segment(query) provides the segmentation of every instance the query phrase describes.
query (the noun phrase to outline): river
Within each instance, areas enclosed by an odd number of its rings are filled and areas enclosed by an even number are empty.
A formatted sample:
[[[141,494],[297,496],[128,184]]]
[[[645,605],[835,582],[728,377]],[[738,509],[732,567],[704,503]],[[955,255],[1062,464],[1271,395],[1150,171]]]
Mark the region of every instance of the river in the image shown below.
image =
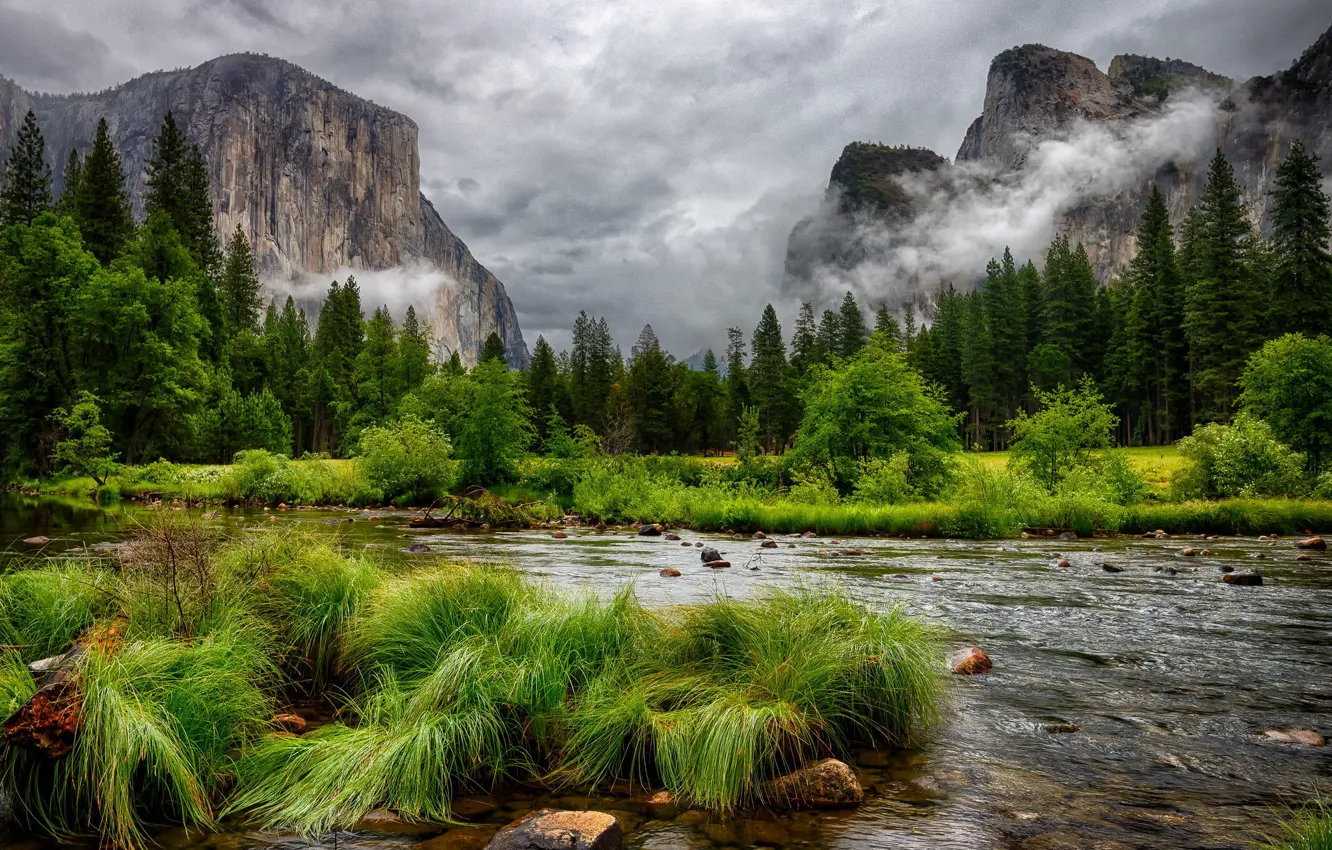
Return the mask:
[[[405,513],[382,513],[377,523],[360,511],[224,512],[218,521],[236,533],[247,525],[297,524],[405,558],[398,550],[411,542],[425,543],[435,555],[507,564],[566,587],[586,587],[607,595],[629,584],[648,605],[670,605],[724,594],[741,597],[799,583],[837,582],[871,606],[901,605],[950,629],[955,646],[980,645],[995,662],[989,675],[955,679],[945,720],[919,749],[866,761],[867,803],[852,812],[696,823],[693,816],[667,817],[613,799],[534,799],[527,793],[485,802],[483,819],[499,824],[536,805],[623,809],[628,847],[657,850],[765,844],[823,848],[1021,848],[1032,850],[1094,848],[1245,848],[1270,831],[1287,806],[1332,793],[1332,748],[1270,743],[1261,734],[1272,728],[1312,729],[1332,737],[1332,555],[1296,562],[1292,541],[1234,537],[1201,543],[1192,538],[972,541],[849,539],[839,542],[873,554],[836,557],[830,539],[778,539],[778,549],[760,549],[758,542],[681,531],[683,542],[715,545],[735,566],[725,571],[702,569],[696,547],[627,531],[570,529],[568,539],[555,540],[548,531],[473,533],[408,531]],[[101,511],[63,501],[0,496],[0,547],[29,552],[22,539],[38,534],[52,538],[43,551],[54,552],[116,540],[139,508]],[[215,835],[163,832],[158,840],[172,848],[406,847],[424,837],[342,833],[318,843],[235,828]],[[1223,566],[1261,571],[1263,587],[1240,587],[1221,581]],[[1204,545],[1214,554],[1184,558],[1179,550]],[[682,570],[680,579],[658,576],[666,565]],[[16,849],[48,846],[21,840]],[[1058,554],[1071,568],[1053,565]]]

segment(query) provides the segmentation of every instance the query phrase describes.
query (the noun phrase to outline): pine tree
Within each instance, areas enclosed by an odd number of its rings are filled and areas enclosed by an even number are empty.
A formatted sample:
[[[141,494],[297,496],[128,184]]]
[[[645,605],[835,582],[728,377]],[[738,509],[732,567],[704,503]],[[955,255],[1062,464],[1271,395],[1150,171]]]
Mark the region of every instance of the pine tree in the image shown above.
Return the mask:
[[[848,290],[839,309],[839,339],[836,351],[840,357],[847,359],[853,357],[864,347],[867,335],[863,314],[852,293]]]
[[[229,243],[218,285],[218,296],[220,301],[224,335],[231,336],[245,329],[254,329],[258,321],[261,304],[261,284],[254,266],[254,260],[249,240],[239,224]]]
[[[696,401],[694,423],[694,430],[698,447],[706,454],[713,448],[720,447],[724,440],[724,407],[722,403],[722,386],[717,359],[713,351],[709,347],[704,354],[703,367],[695,379],[695,393]]]
[[[766,447],[771,452],[785,444],[788,402],[786,353],[779,321],[772,305],[767,304],[752,338],[751,343],[753,356],[749,367],[748,378],[750,401],[757,409]]]
[[[991,356],[994,366],[994,399],[998,405],[997,413],[1004,422],[1014,416],[1026,390],[1025,361],[1027,350],[1026,305],[1014,259],[1006,247],[1001,262],[992,260],[987,267],[987,275],[982,287],[982,300],[992,347]]]
[[[1296,140],[1277,170],[1272,197],[1272,241],[1276,257],[1273,308],[1282,332],[1301,332],[1311,337],[1327,332],[1332,322],[1332,256],[1329,252],[1330,225],[1329,198],[1323,187],[1316,154],[1307,153],[1302,141]]]
[[[57,211],[60,215],[76,216],[76,197],[82,180],[83,162],[76,149],[71,149],[63,172],[61,193],[56,206]]]
[[[901,349],[902,345],[901,329],[896,318],[890,310],[885,305],[880,307],[876,314],[874,336],[889,350],[897,351]]]
[[[168,111],[154,140],[152,156],[145,163],[147,189],[144,200],[145,213],[163,212],[167,215],[196,262],[207,273],[214,274],[220,261],[213,224],[213,208],[206,165],[198,146],[189,146],[176,124],[172,113]]]
[[[993,338],[986,315],[983,293],[975,292],[962,297],[960,368],[962,382],[966,385],[967,405],[969,412],[969,444],[984,448],[997,448],[993,426],[1001,418],[998,413],[999,400],[995,378],[996,366],[993,355]]]
[[[430,360],[430,345],[413,305],[409,305],[405,314],[403,326],[398,336],[400,380],[404,392],[410,392],[416,389],[433,371]]]
[[[382,420],[395,408],[403,393],[400,382],[401,369],[397,359],[398,349],[393,321],[386,306],[380,306],[365,324],[365,339],[355,363],[356,399],[358,407],[355,418],[366,426]]]
[[[950,285],[940,293],[934,310],[933,321],[928,336],[923,329],[919,337],[928,340],[926,347],[927,356],[920,356],[920,367],[925,375],[944,390],[946,402],[954,410],[961,411],[969,409],[969,397],[962,374],[962,351],[965,315],[964,298]]]
[[[15,224],[31,224],[38,215],[51,207],[51,170],[45,159],[44,141],[34,113],[28,110],[19,131],[16,144],[10,153],[0,190],[0,228]]]
[[[1054,239],[1048,251],[1042,293],[1042,343],[1059,348],[1069,363],[1068,383],[1079,374],[1094,372],[1097,365],[1090,355],[1089,342],[1093,334],[1096,280],[1083,246],[1071,250],[1066,235]]]
[[[83,163],[83,171],[75,201],[76,217],[87,249],[103,264],[107,264],[118,255],[132,235],[134,226],[125,185],[125,177],[120,158],[110,139],[107,122],[104,118],[99,120],[92,149]]]
[[[507,356],[507,352],[503,342],[497,332],[492,331],[487,337],[482,348],[479,360],[480,364],[494,360],[502,362],[507,365],[508,361]]]
[[[902,347],[904,351],[909,351],[914,343],[918,334],[917,327],[915,306],[913,302],[906,302],[904,309],[904,315]]]
[[[557,367],[555,352],[543,336],[539,336],[535,345],[527,374],[527,397],[528,405],[536,417],[535,422],[538,438],[544,443],[550,435],[549,421],[552,410],[557,414],[562,405],[558,388],[560,378]],[[545,410],[545,417],[540,413]]]
[[[840,314],[830,310],[824,310],[821,317],[816,339],[813,362],[826,364],[839,353],[842,335]]]
[[[1236,386],[1249,354],[1261,344],[1266,313],[1263,295],[1246,260],[1253,234],[1232,168],[1219,149],[1209,167],[1207,184],[1200,202],[1197,226],[1190,249],[1193,278],[1186,294],[1185,327],[1195,371],[1193,387],[1200,421],[1210,421],[1229,417],[1238,393]]]
[[[659,453],[665,450],[671,435],[670,420],[670,406],[673,392],[670,363],[649,323],[644,327],[631,351],[630,365],[626,377],[626,387],[635,438],[641,451]]]
[[[727,330],[728,341],[726,355],[727,373],[725,379],[726,409],[726,431],[730,439],[734,439],[742,411],[749,405],[749,398],[744,359],[745,344],[742,329],[733,327]]]
[[[812,306],[808,301],[801,304],[794,328],[791,346],[791,363],[796,369],[797,373],[803,375],[816,360],[817,354],[817,329]]]

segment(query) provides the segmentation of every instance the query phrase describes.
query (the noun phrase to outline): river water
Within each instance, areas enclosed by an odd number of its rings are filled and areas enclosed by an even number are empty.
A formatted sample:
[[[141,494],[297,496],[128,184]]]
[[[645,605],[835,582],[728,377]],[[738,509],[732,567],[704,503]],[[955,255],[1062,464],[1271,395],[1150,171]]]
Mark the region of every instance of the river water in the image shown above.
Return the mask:
[[[1194,538],[972,541],[848,539],[839,542],[873,554],[834,556],[830,539],[778,539],[779,549],[760,549],[758,542],[681,531],[683,542],[638,537],[629,531],[570,529],[568,539],[554,540],[548,531],[469,533],[408,531],[406,514],[312,511],[271,514],[225,511],[219,521],[237,532],[246,525],[294,524],[340,536],[349,547],[375,546],[394,557],[409,542],[427,543],[434,555],[508,564],[565,587],[587,587],[605,595],[631,584],[645,604],[665,606],[724,594],[741,597],[799,583],[837,582],[871,606],[901,605],[948,628],[955,646],[982,646],[996,665],[990,675],[953,679],[951,706],[930,739],[914,751],[862,759],[868,801],[855,811],[823,815],[759,816],[724,822],[697,822],[698,816],[637,809],[629,800],[537,797],[535,792],[481,800],[478,818],[493,827],[540,805],[612,809],[630,829],[626,846],[656,850],[759,845],[829,848],[1029,848],[1244,848],[1268,833],[1287,807],[1332,794],[1332,748],[1268,743],[1261,734],[1272,728],[1313,729],[1332,738],[1332,557],[1320,553],[1298,563],[1291,542],[1235,537],[1200,543]],[[0,546],[26,552],[25,536],[45,535],[51,552],[117,539],[134,511],[108,512],[10,496],[0,500]],[[381,836],[346,832],[315,843],[241,828],[214,835],[162,833],[159,840],[174,848],[402,847],[438,834]],[[718,572],[701,567],[695,541],[717,546],[735,566]],[[1229,586],[1220,578],[1225,566],[1262,572],[1262,587]],[[459,831],[436,841],[429,848],[467,847],[478,835]],[[1184,558],[1179,550],[1206,545],[1215,554]],[[680,579],[658,576],[666,565],[681,569]]]

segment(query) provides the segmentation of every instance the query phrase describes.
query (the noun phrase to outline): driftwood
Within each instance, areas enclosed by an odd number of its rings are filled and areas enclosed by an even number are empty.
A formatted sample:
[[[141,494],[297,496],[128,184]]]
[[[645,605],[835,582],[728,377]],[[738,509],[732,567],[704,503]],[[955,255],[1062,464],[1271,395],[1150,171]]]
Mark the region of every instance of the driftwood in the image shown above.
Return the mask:
[[[23,748],[49,759],[58,759],[70,754],[81,727],[82,692],[80,686],[80,674],[83,661],[90,651],[111,654],[117,653],[123,638],[123,623],[118,620],[89,628],[66,653],[32,662],[28,666],[37,687],[36,693],[0,726],[9,745]]]
[[[533,502],[516,505],[508,505],[484,487],[471,486],[460,496],[447,496],[436,500],[424,511],[423,515],[409,521],[408,528],[442,528],[464,526],[478,528],[493,525],[518,525],[529,524],[524,509],[538,503]],[[442,516],[434,516],[433,512],[441,506],[441,502],[449,504],[448,512]]]

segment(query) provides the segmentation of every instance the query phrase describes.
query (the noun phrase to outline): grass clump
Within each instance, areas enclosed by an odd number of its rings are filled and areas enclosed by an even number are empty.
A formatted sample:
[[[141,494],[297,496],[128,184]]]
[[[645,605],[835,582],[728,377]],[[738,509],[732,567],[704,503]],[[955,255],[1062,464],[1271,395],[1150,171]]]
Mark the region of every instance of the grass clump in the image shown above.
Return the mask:
[[[1280,834],[1271,840],[1260,845],[1263,850],[1332,850],[1332,808],[1323,802],[1314,802],[1303,809],[1295,812],[1280,825]]]
[[[0,646],[12,650],[25,663],[64,652],[73,640],[110,608],[111,579],[105,572],[74,564],[59,563],[41,568],[26,568],[0,574]]]

